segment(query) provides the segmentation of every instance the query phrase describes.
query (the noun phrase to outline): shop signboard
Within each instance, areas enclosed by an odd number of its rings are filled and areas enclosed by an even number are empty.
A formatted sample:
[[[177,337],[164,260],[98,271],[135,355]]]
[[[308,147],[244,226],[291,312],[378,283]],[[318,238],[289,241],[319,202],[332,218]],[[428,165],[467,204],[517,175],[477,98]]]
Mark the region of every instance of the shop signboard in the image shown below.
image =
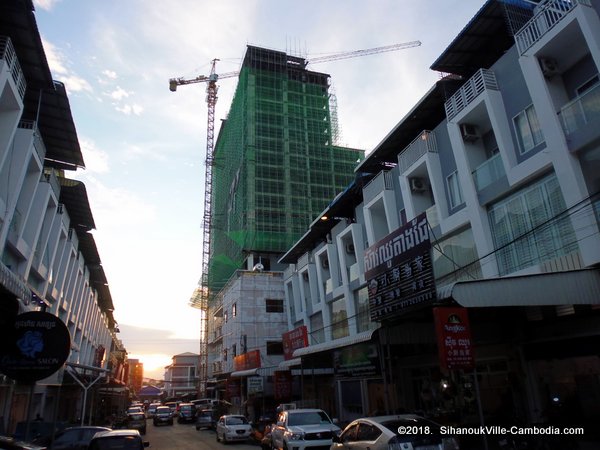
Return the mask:
[[[287,401],[291,399],[292,391],[292,376],[290,371],[274,371],[274,396],[275,400],[283,401]]]
[[[282,338],[284,355],[284,359],[288,360],[293,358],[293,352],[299,348],[303,348],[308,346],[308,336],[307,327],[304,325],[282,334]]]
[[[339,349],[333,352],[333,364],[335,375],[342,377],[361,377],[378,375],[380,372],[380,365],[378,356],[377,345],[369,343],[362,343]]]
[[[16,316],[13,324],[3,331],[3,337],[0,350],[0,372],[13,379],[21,382],[30,383],[43,379],[55,373],[62,367],[70,352],[71,340],[69,330],[61,319],[54,315],[47,312],[37,311],[30,311]]]
[[[368,292],[371,321],[381,321],[398,316],[410,309],[427,304],[432,304],[436,298],[436,293],[431,256],[431,247],[428,224],[426,215],[424,212],[367,249],[364,256],[365,276]]]
[[[258,368],[262,367],[261,366],[260,350],[257,349],[234,357],[234,371],[240,371]]]
[[[234,379],[228,378],[226,384],[226,395],[228,400],[231,400],[237,397],[240,397],[241,393],[240,381],[238,379]]]
[[[474,359],[468,312],[466,308],[456,307],[437,307],[433,309],[441,368],[448,370],[459,369],[472,370],[474,367]]]
[[[250,376],[252,377],[247,377],[246,382],[247,380],[247,394],[249,395],[261,393],[264,391],[263,382],[263,377],[261,376]]]

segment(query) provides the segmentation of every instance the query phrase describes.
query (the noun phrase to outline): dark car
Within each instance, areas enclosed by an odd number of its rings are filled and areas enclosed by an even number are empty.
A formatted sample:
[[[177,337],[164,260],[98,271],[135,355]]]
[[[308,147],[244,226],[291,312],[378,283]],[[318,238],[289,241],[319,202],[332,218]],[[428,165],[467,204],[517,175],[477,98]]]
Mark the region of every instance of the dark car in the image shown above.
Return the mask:
[[[5,436],[0,436],[0,449],[13,450],[47,450],[47,447],[43,446],[39,446],[35,444],[18,440],[14,438]]]
[[[173,425],[173,418],[171,410],[168,406],[159,406],[156,410],[153,419],[153,425],[156,426],[163,424]]]
[[[179,410],[178,419],[177,418],[178,423],[190,423],[195,421],[196,409],[195,405],[191,403],[182,403],[178,406]]]
[[[150,445],[148,441],[143,441],[140,433],[136,430],[111,430],[109,431],[99,432],[93,437],[89,445],[88,450],[142,450]]]
[[[212,409],[204,409],[196,412],[196,418],[195,427],[197,431],[203,428],[215,429],[216,419],[217,421],[216,411]]]
[[[35,442],[40,445],[46,445],[49,450],[86,450],[91,439],[97,432],[104,431],[110,431],[110,428],[98,426],[77,426],[67,428],[55,434],[54,439],[50,437],[43,439],[37,439]]]
[[[128,414],[125,422],[127,429],[134,429],[139,431],[143,436],[146,432],[146,418],[145,413],[142,412],[138,413]]]

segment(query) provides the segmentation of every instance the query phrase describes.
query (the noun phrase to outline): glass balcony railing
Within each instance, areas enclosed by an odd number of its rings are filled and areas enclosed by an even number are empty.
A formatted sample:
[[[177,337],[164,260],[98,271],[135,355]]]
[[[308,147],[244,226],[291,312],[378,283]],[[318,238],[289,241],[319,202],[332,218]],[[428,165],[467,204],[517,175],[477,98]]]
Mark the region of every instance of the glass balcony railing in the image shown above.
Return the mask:
[[[573,100],[561,108],[560,116],[564,132],[567,135],[571,134],[580,128],[589,123],[600,120],[600,84],[598,84],[579,97]]]
[[[360,273],[359,266],[357,262],[349,267],[349,281],[353,281],[359,279]]]
[[[477,191],[480,191],[502,177],[506,175],[500,154],[501,153],[497,153],[474,170],[472,174]]]

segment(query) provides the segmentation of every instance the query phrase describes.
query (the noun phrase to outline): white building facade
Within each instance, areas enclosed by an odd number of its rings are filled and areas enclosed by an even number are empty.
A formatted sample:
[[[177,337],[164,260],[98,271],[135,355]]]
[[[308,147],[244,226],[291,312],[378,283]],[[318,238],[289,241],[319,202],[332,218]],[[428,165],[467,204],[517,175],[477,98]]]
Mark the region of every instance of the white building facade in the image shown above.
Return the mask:
[[[45,311],[61,319],[68,328],[71,338],[71,350],[67,361],[73,373],[107,374],[106,380],[120,380],[124,373],[125,349],[116,334],[118,330],[113,314],[113,304],[91,230],[95,227],[84,184],[66,177],[66,171],[84,167],[83,161],[64,85],[52,80],[33,14],[31,2],[3,2],[0,12],[4,19],[0,28],[0,178],[0,306],[4,321],[14,312]],[[71,390],[65,388],[59,396],[59,387],[69,376],[61,368],[56,374],[36,384],[33,406],[44,418],[70,419],[82,415],[81,388],[76,383]],[[10,432],[16,423],[25,419],[28,392],[7,377],[0,375],[0,414],[5,420],[4,429]],[[84,411],[85,415],[104,414],[99,411]]]
[[[281,261],[291,264],[284,277],[289,329],[308,327],[309,346],[295,350],[296,364],[317,369],[336,368],[333,374],[319,378],[331,389],[305,387],[303,395],[331,405],[343,421],[378,410],[442,411],[449,417],[476,421],[473,399],[473,372],[440,368],[432,307],[466,307],[471,323],[479,386],[485,417],[492,421],[507,413],[537,423],[559,398],[565,417],[585,423],[599,412],[588,392],[599,392],[600,361],[594,347],[599,342],[600,264],[600,1],[509,2],[489,0],[430,68],[445,74],[356,169],[356,181],[337,197]],[[433,279],[426,282],[434,293],[419,305],[385,304],[381,316],[373,316],[375,296],[368,293],[371,280],[365,276],[365,251],[419,217],[426,217]],[[337,365],[351,352],[362,357],[364,371]],[[417,283],[414,265],[402,293],[426,287]]]

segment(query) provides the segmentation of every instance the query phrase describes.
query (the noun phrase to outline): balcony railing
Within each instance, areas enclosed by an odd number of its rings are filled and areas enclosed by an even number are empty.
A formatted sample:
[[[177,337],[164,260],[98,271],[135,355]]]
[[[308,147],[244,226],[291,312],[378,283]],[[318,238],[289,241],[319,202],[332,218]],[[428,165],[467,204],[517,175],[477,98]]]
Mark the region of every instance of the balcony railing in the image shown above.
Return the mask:
[[[445,102],[445,109],[448,122],[462,111],[482,93],[487,89],[494,90],[498,90],[498,86],[496,80],[494,72],[488,69],[481,69],[473,75],[450,99]]]
[[[420,158],[428,152],[433,152],[437,153],[437,141],[436,143],[435,133],[427,130],[423,130],[410,144],[401,151],[398,157],[398,161],[400,173],[403,173]]]
[[[426,215],[429,226],[432,228],[439,225],[440,221],[439,220],[439,216],[437,206],[434,204],[426,210]]]
[[[33,131],[34,143],[34,148],[40,159],[43,163],[45,156],[46,152],[46,148],[38,128],[36,122],[31,120],[21,120],[18,125],[18,128],[23,129],[28,129]]]
[[[382,171],[364,186],[363,193],[364,201],[367,202],[373,199],[380,193],[385,190],[392,190],[393,186],[392,175],[390,171]]]
[[[61,190],[59,181],[55,173],[53,172],[45,172],[41,174],[41,179],[40,181],[49,183],[52,190],[58,199],[60,195],[60,190]]]
[[[26,84],[25,77],[19,63],[15,50],[9,37],[5,36],[0,36],[0,59],[6,62],[21,99],[23,99],[26,91]]]
[[[566,135],[571,134],[580,128],[589,123],[600,120],[600,83],[579,97],[573,100],[561,108],[559,113],[564,131]]]
[[[500,153],[497,153],[475,169],[472,174],[477,191],[480,191],[494,182],[506,175],[502,160]]]
[[[545,3],[531,19],[515,34],[516,45],[521,56],[532,46],[537,42],[572,10],[579,5],[591,6],[590,0],[552,0]]]

